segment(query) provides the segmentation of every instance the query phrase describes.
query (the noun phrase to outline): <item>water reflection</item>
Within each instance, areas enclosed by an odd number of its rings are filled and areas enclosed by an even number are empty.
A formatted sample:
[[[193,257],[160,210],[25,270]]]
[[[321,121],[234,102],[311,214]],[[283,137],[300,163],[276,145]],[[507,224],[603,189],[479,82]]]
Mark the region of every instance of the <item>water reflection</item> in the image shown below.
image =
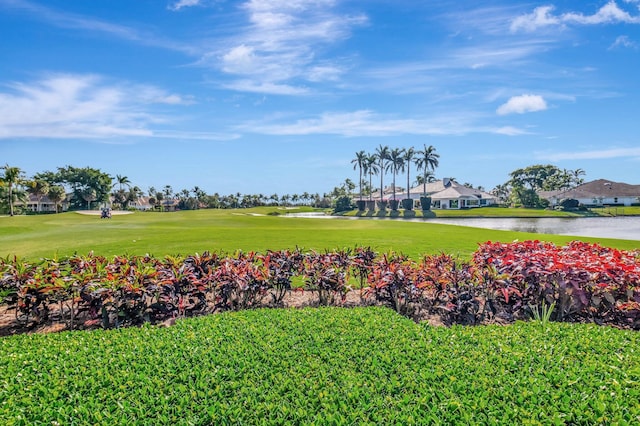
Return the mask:
[[[593,218],[475,218],[443,219],[429,219],[433,223],[450,224],[500,230],[509,230],[536,233],[619,239],[640,240],[640,217],[618,217],[602,218],[597,217]]]
[[[421,218],[409,219],[396,219],[372,217],[338,217],[315,212],[286,214],[290,217],[325,218],[330,219],[377,220],[406,220],[416,222],[438,223],[498,230],[508,230],[533,233],[551,234],[575,236],[635,240],[640,241],[640,217],[604,217],[582,218],[443,218],[425,219]]]

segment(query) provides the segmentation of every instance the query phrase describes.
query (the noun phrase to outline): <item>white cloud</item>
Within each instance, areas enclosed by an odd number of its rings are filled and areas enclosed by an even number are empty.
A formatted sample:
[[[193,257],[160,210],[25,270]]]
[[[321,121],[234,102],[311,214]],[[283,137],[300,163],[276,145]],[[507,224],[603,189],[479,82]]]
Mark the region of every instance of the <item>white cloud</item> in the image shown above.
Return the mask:
[[[621,23],[640,24],[640,16],[634,16],[622,9],[614,0],[611,0],[592,15],[586,15],[576,12],[570,12],[559,15],[555,15],[551,12],[555,11],[555,6],[543,6],[535,8],[532,13],[519,16],[513,19],[510,28],[512,32],[522,31],[531,32],[544,27],[571,24],[591,25]],[[628,4],[633,2],[626,1]]]
[[[19,13],[26,13],[35,18],[57,27],[104,34],[113,37],[134,42],[142,45],[158,47],[171,50],[178,51],[188,54],[196,54],[200,50],[189,44],[176,42],[156,34],[119,24],[113,23],[83,15],[59,11],[55,9],[44,6],[24,0],[13,0],[5,4]]]
[[[0,138],[27,138],[31,137],[54,138],[106,138],[126,136],[153,136],[154,132],[150,128],[150,124],[165,122],[165,118],[158,114],[152,113],[150,109],[153,105],[162,104],[168,105],[185,104],[192,102],[191,98],[165,92],[155,87],[138,85],[106,83],[100,76],[59,74],[49,76],[38,81],[26,83],[13,83],[5,85],[9,90],[0,93]]]
[[[530,112],[542,111],[547,109],[547,104],[543,97],[538,95],[525,94],[523,95],[511,97],[507,102],[499,107],[496,111],[498,115],[519,114]]]
[[[640,148],[609,148],[611,149],[596,150],[577,152],[540,153],[537,154],[537,158],[555,162],[565,160],[601,160],[617,158],[640,158]]]
[[[519,30],[532,31],[538,28],[552,25],[556,25],[561,22],[558,17],[552,16],[551,12],[554,10],[554,6],[542,6],[534,9],[532,13],[520,16],[514,19],[511,24],[510,28],[513,33]]]
[[[236,37],[229,39],[227,47],[217,52],[212,52],[202,57],[200,63],[218,68],[232,77],[240,77],[243,81],[225,85],[237,90],[274,87],[279,88],[287,87],[295,90],[278,91],[258,90],[265,93],[296,94],[308,92],[308,88],[303,86],[305,82],[336,81],[344,70],[322,57],[321,53],[325,47],[349,37],[352,27],[366,23],[366,17],[343,15],[334,10],[337,2],[333,0],[249,0],[240,8],[247,13],[248,24]],[[245,80],[249,80],[252,84],[247,84]]]
[[[294,96],[305,95],[309,93],[308,89],[284,84],[280,84],[268,82],[262,82],[251,80],[237,80],[224,86],[225,88],[242,92],[246,92],[277,95],[285,95]]]
[[[200,4],[201,0],[179,0],[168,6],[169,10],[177,11],[185,7],[189,7],[196,6]]]
[[[464,113],[425,118],[397,118],[375,113],[369,110],[359,110],[351,112],[326,112],[317,117],[297,120],[292,123],[277,124],[271,123],[247,123],[238,129],[244,131],[272,135],[296,135],[329,134],[347,137],[372,137],[402,135],[461,135],[471,133],[486,133],[508,135],[518,135],[527,133],[512,127],[505,127],[499,128],[473,125],[468,114]]]
[[[638,47],[637,43],[636,43],[629,39],[629,37],[625,35],[626,36],[618,36],[614,42],[609,48],[610,50],[613,49],[620,47],[625,48],[630,48],[634,49]]]

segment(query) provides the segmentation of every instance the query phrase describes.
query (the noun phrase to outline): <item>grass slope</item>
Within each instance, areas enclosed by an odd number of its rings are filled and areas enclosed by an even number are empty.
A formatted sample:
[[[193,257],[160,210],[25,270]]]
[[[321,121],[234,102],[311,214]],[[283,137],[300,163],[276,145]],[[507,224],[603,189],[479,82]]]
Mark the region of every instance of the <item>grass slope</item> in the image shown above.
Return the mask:
[[[188,254],[207,250],[230,252],[240,249],[260,251],[298,247],[319,250],[369,245],[378,252],[394,250],[416,258],[422,254],[444,252],[469,257],[479,242],[542,239],[560,244],[572,241],[573,237],[480,229],[428,223],[420,223],[397,220],[315,219],[262,215],[269,209],[249,209],[245,210],[205,210],[168,213],[139,213],[114,217],[108,220],[78,214],[73,212],[55,215],[4,217],[0,218],[0,256],[15,255],[32,259],[86,253],[93,250],[97,254],[108,256],[119,254],[152,254],[160,257],[169,254]],[[637,242],[582,237],[584,241],[597,242],[617,248],[632,249],[637,247]]]
[[[595,325],[520,323],[510,326],[434,328],[416,324],[385,308],[324,309],[246,311],[180,321],[172,328],[143,327],[117,330],[17,336],[0,339],[0,424],[208,425],[232,424],[638,424],[640,419],[640,334]]]

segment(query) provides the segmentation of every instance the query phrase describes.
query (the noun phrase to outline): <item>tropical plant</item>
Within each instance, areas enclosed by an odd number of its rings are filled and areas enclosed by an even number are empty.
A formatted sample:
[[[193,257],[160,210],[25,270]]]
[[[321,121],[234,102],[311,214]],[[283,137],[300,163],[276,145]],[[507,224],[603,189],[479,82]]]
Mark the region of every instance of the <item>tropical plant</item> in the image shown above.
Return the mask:
[[[390,154],[389,147],[387,146],[380,145],[376,150],[375,154],[378,168],[378,173],[380,173],[380,201],[383,202],[384,190],[383,180],[385,172],[388,170],[389,164],[388,162]]]
[[[363,191],[362,188],[362,183],[363,177],[362,179],[363,172],[366,168],[367,155],[366,152],[361,150],[361,151],[357,152],[355,158],[351,162],[354,166],[354,171],[357,167],[359,171],[359,178],[360,196],[360,200],[362,200]]]
[[[48,193],[50,185],[47,181],[39,179],[35,179],[27,183],[27,192],[32,195],[36,197],[37,201],[36,212],[41,211],[41,207],[42,197]]]
[[[403,170],[406,170],[407,176],[406,195],[406,199],[410,199],[410,170],[411,164],[414,160],[415,155],[416,153],[413,147],[404,150],[402,158],[403,162],[404,160],[404,165]]]
[[[125,176],[117,174],[115,179],[120,191],[124,190],[123,186],[131,187],[130,186],[131,182],[127,176]]]
[[[23,171],[18,167],[6,165],[1,168],[4,170],[4,176],[0,177],[0,182],[6,189],[6,195],[5,195],[9,208],[9,212],[10,216],[14,216],[14,212],[15,194],[16,188],[22,185],[24,181]]]
[[[404,149],[394,148],[390,150],[388,157],[389,167],[392,173],[392,195],[394,202],[396,199],[396,176],[399,172],[404,170],[404,159],[403,155],[404,153]]]
[[[66,198],[66,193],[64,187],[59,185],[54,185],[49,187],[47,194],[48,198],[54,203],[56,212],[58,214],[60,203],[62,201]]]
[[[378,165],[376,164],[377,160],[375,154],[371,154],[366,157],[365,163],[365,170],[369,177],[369,185],[370,189],[369,196],[369,201],[372,201],[373,188],[372,185],[372,179],[373,175],[377,175],[379,171]]]
[[[417,169],[423,171],[423,195],[427,194],[426,188],[428,170],[434,171],[439,164],[439,154],[436,153],[436,148],[430,145],[428,148],[425,144],[424,149],[417,152],[417,156],[415,162]]]

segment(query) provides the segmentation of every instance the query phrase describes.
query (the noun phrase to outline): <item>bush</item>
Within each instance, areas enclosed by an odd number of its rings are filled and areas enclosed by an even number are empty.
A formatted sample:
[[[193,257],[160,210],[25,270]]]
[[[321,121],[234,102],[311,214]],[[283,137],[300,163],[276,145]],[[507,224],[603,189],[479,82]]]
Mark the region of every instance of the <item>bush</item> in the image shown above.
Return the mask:
[[[341,212],[348,211],[354,209],[354,206],[350,197],[348,196],[341,196],[336,199],[334,209],[335,212]]]

